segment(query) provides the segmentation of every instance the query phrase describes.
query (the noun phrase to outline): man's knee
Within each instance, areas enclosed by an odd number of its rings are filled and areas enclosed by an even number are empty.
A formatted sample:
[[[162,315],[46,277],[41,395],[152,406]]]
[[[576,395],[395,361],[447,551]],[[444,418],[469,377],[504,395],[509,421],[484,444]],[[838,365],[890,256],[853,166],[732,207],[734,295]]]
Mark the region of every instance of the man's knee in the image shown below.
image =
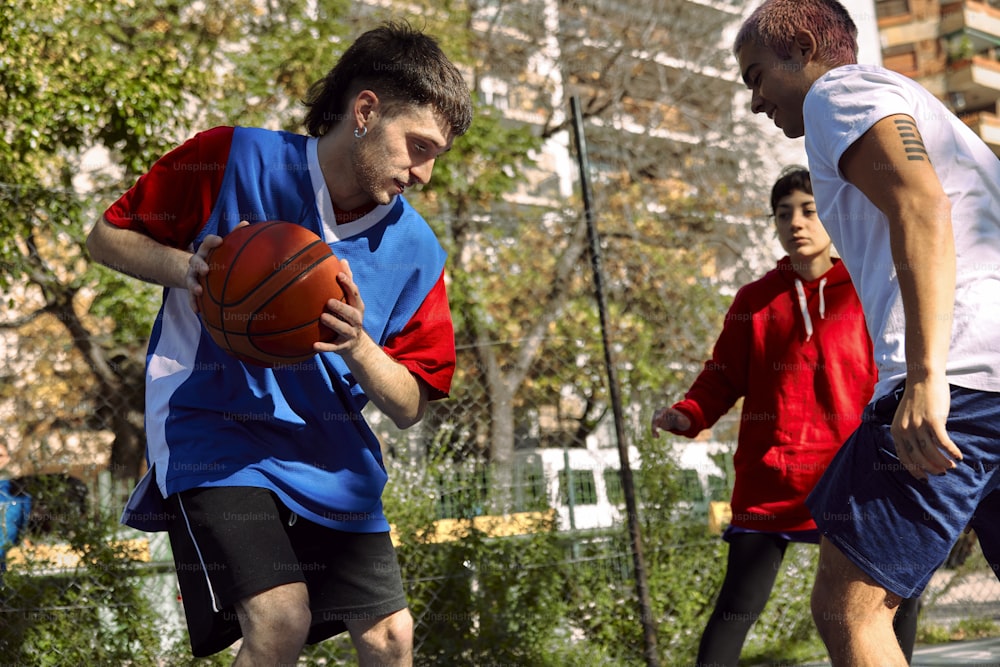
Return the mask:
[[[309,599],[304,584],[291,584],[262,592],[238,604],[238,611],[245,641],[260,642],[268,646],[301,647],[306,641],[312,622],[312,615],[309,605]]]
[[[274,635],[287,636],[293,641],[300,641],[304,644],[312,623],[312,614],[307,600],[287,600],[275,608],[269,618]]]
[[[412,617],[408,609],[403,609],[385,618],[373,627],[376,632],[370,633],[373,639],[385,651],[391,654],[395,654],[400,652],[408,654],[412,650],[413,632],[413,622]]]
[[[403,609],[390,615],[369,621],[352,621],[348,626],[360,657],[362,664],[374,663],[387,665],[408,664],[412,657],[413,631],[413,619],[408,609]]]

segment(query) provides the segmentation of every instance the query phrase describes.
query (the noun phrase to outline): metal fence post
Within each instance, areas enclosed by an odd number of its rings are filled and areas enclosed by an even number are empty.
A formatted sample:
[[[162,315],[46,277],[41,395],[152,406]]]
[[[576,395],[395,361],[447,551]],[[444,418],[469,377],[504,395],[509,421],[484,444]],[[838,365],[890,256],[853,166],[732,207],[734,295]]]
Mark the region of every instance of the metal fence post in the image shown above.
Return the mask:
[[[606,370],[609,386],[609,391],[614,417],[615,429],[621,467],[622,483],[626,506],[630,543],[634,564],[636,589],[643,632],[646,664],[650,667],[658,667],[655,626],[650,608],[648,588],[634,486],[624,431],[622,406],[615,366],[613,362],[608,325],[607,306],[601,262],[600,244],[594,219],[589,177],[589,163],[578,96],[571,96],[571,103],[587,228],[590,247],[591,263],[600,318]]]

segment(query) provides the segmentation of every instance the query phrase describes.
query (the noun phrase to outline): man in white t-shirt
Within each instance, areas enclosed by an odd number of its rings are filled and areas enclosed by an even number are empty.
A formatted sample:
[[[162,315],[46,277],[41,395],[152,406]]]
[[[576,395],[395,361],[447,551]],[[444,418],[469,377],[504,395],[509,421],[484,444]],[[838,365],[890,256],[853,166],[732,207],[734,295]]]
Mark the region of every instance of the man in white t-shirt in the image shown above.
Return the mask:
[[[766,114],[789,138],[804,136],[818,212],[855,283],[873,342],[879,380],[861,425],[840,451],[807,503],[824,537],[813,598],[813,616],[835,665],[906,665],[892,632],[893,613],[901,598],[918,596],[963,530],[972,525],[995,573],[1000,565],[1000,321],[1000,162],[980,139],[933,96],[910,79],[882,68],[856,65],[857,30],[845,7],[833,0],[768,0],[747,19],[733,44],[743,80],[752,91],[751,111]]]

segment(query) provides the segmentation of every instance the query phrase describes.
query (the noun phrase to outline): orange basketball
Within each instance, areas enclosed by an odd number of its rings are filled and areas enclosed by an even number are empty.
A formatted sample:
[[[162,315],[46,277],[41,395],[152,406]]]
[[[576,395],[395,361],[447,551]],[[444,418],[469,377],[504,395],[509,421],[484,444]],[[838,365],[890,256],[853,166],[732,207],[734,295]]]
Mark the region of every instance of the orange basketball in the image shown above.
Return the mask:
[[[326,243],[310,230],[290,222],[270,221],[237,228],[225,236],[222,243],[211,251],[206,259],[210,269],[202,282],[203,290],[199,300],[202,321],[209,334],[218,345],[241,361],[265,367],[302,361],[314,355],[313,344],[318,341],[331,341],[335,334],[319,320],[329,299],[344,299],[337,277],[343,268]]]

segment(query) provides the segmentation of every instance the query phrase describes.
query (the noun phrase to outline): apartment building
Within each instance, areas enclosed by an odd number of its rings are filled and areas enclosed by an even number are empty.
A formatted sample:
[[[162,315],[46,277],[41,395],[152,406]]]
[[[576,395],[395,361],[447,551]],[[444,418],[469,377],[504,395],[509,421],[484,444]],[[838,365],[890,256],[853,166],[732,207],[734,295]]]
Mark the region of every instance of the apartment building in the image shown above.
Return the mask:
[[[531,125],[546,141],[536,174],[528,176],[519,195],[526,201],[557,202],[572,194],[575,179],[569,122],[571,97],[579,99],[586,122],[589,153],[598,178],[627,172],[630,179],[666,187],[710,188],[720,183],[737,184],[746,166],[746,138],[739,134],[734,99],[742,85],[738,82],[729,48],[731,29],[739,22],[743,7],[733,0],[697,0],[638,2],[631,0],[581,0],[570,4],[553,0],[516,0],[485,3],[475,12],[471,25],[478,37],[476,47],[479,69],[473,79],[484,100],[502,110],[510,121]]]
[[[1000,23],[1000,0],[877,0],[875,4],[884,66],[913,78],[941,99],[985,140],[996,154],[1000,156]]]

